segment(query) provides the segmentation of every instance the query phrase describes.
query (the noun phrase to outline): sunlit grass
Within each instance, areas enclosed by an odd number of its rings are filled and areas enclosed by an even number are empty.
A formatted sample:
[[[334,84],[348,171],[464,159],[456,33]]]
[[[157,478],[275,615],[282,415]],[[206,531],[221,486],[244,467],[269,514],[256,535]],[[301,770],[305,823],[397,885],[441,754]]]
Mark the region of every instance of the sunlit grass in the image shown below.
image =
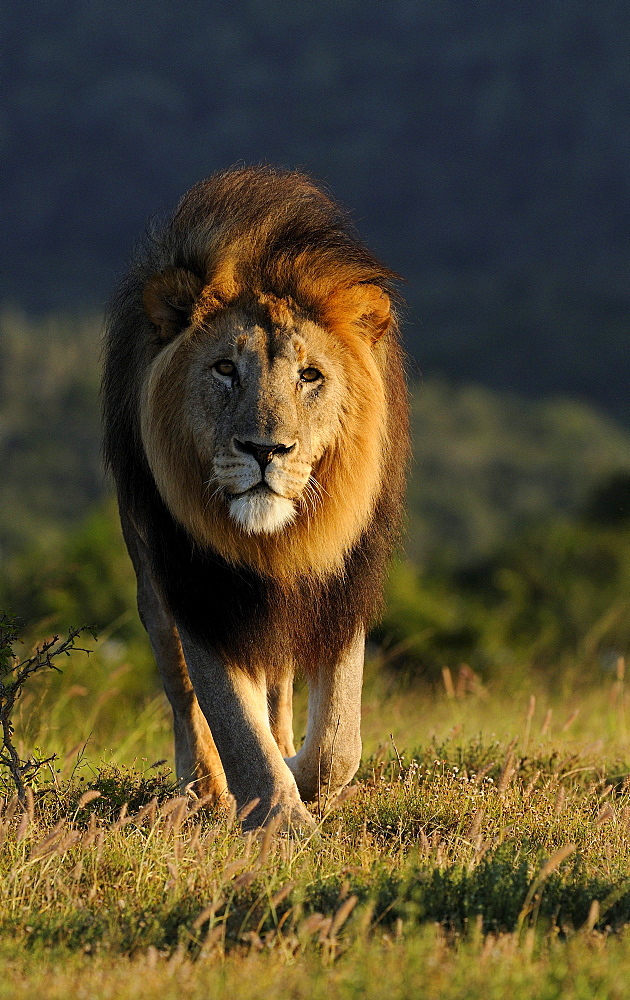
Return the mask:
[[[232,814],[199,809],[199,803],[178,795],[160,775],[149,781],[134,771],[103,769],[82,786],[62,774],[57,787],[33,798],[24,812],[15,801],[5,804],[0,821],[0,955],[7,958],[0,995],[23,996],[30,990],[51,998],[78,986],[88,996],[204,996],[203,990],[254,998],[281,988],[296,996],[381,996],[385,977],[389,996],[500,996],[508,986],[520,998],[535,984],[550,997],[560,981],[578,997],[584,982],[607,982],[616,990],[629,956],[624,928],[630,918],[630,797],[624,775],[610,774],[611,761],[599,751],[584,754],[578,765],[555,740],[522,758],[515,745],[479,739],[466,745],[454,739],[412,755],[381,754],[365,762],[353,794],[321,818],[314,836],[296,840],[274,833],[242,835]]]
[[[622,971],[630,962],[626,927],[630,919],[630,750],[628,746],[624,665],[621,661],[606,684],[554,698],[542,687],[520,687],[510,699],[503,689],[486,687],[467,669],[448,672],[434,689],[413,688],[368,662],[363,709],[364,759],[345,801],[325,810],[312,837],[291,839],[273,832],[243,836],[233,812],[209,810],[179,794],[173,783],[170,712],[145,652],[119,639],[114,626],[88,655],[74,653],[60,675],[35,680],[17,719],[22,753],[35,746],[59,756],[24,809],[5,797],[0,822],[0,954],[5,970],[0,995],[147,997],[236,995],[247,1000],[265,995],[375,997],[416,997],[585,996],[599,983],[603,996],[621,996]],[[297,684],[295,726],[298,741],[303,733],[306,699],[304,684]]]

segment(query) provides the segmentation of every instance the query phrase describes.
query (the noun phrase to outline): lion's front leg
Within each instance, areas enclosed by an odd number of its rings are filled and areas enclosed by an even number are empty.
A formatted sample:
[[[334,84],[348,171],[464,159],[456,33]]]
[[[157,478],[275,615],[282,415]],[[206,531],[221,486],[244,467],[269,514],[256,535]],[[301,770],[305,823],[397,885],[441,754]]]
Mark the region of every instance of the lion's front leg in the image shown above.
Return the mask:
[[[189,677],[176,626],[173,618],[159,594],[151,573],[149,556],[143,541],[131,521],[121,511],[121,522],[125,539],[137,575],[137,600],[140,617],[147,631],[169,703],[173,712],[176,774],[182,788],[190,786],[200,798],[210,797],[217,802],[225,798],[226,784],[222,764],[206,720],[200,709]]]
[[[274,737],[270,724],[265,677],[255,679],[237,667],[227,667],[216,653],[198,642],[180,625],[179,631],[189,672],[198,701],[211,729],[223,766],[229,790],[235,798],[239,811],[257,799],[257,804],[244,820],[244,826],[251,829],[265,824],[279,816],[286,827],[312,826],[313,819],[301,800],[295,780],[285,762]]]
[[[354,776],[360,761],[362,747],[360,730],[361,716],[361,692],[363,673],[365,638],[361,633],[335,666],[322,665],[314,676],[309,677],[309,698],[307,731],[304,743],[298,753],[286,761],[294,776],[302,798],[306,801],[318,800],[323,805],[337,794]]]

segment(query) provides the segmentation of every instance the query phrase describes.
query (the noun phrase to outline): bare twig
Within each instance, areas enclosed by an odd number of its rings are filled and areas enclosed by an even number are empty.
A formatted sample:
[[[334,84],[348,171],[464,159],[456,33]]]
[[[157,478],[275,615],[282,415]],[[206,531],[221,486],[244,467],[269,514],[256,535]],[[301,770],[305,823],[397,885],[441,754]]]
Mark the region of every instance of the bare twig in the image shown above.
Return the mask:
[[[31,677],[46,670],[61,672],[54,660],[63,655],[69,656],[72,650],[82,651],[88,654],[92,651],[76,645],[77,638],[85,631],[93,631],[84,627],[70,630],[64,639],[56,635],[35,648],[31,656],[20,661],[13,653],[13,646],[19,638],[20,631],[17,620],[3,614],[0,618],[0,729],[1,733],[0,766],[7,769],[15,786],[19,800],[24,805],[27,800],[27,788],[40,769],[51,764],[56,758],[55,753],[46,759],[34,755],[23,761],[14,745],[14,727],[13,718],[16,705],[24,691],[25,686]]]

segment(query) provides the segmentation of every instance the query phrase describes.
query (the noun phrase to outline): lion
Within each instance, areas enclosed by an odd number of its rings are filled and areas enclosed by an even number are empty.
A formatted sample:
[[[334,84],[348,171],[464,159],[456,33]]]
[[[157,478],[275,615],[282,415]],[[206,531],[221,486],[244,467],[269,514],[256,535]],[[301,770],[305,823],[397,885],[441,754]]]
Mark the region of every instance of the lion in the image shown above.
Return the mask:
[[[150,231],[113,298],[107,321],[103,386],[105,460],[115,479],[123,533],[137,575],[139,613],[148,633],[173,714],[177,776],[182,786],[218,802],[230,792],[250,829],[275,821],[299,828],[313,823],[307,804],[323,789],[331,800],[355,775],[361,756],[360,711],[365,632],[379,610],[384,573],[399,531],[408,448],[406,387],[393,300],[397,278],[359,242],[341,208],[305,175],[264,166],[222,171],[198,183],[185,195],[164,227]],[[309,691],[307,733],[297,753],[292,730],[293,675],[299,669],[306,675]]]

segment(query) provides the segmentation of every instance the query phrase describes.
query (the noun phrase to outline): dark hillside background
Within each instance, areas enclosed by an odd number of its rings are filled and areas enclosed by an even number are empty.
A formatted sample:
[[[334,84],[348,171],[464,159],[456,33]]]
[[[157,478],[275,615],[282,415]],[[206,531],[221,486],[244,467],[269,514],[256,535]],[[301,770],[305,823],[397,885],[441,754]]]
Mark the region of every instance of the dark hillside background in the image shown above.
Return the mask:
[[[149,215],[166,211],[193,181],[231,163],[264,161],[303,168],[324,182],[352,212],[362,236],[406,279],[407,341],[420,372],[532,395],[571,394],[630,424],[628,238],[630,231],[630,63],[630,11],[625,0],[496,3],[464,0],[323,0],[294,4],[272,0],[237,0],[231,3],[93,0],[24,0],[4,7],[2,38],[2,215],[3,301],[28,313],[100,311]]]

